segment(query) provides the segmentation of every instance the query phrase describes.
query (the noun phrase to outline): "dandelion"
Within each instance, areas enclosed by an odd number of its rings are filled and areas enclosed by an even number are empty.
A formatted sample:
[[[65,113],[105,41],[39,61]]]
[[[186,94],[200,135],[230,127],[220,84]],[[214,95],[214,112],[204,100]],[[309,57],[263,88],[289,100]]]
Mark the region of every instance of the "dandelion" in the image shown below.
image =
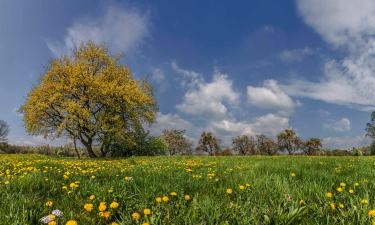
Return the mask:
[[[106,210],[107,206],[106,207],[106,202],[100,202],[99,207],[98,208],[100,212],[101,210],[101,212]]]
[[[56,221],[51,221],[47,224],[50,225],[57,225]]]
[[[90,195],[89,198],[90,200],[94,200],[96,197],[95,195]]]
[[[93,204],[89,203],[88,203],[84,205],[84,209],[88,212],[91,212],[93,209]]]
[[[344,208],[344,204],[340,203],[339,202],[339,207],[342,208]]]
[[[151,214],[151,210],[147,208],[146,207],[143,211],[144,215],[146,215],[146,216]]]
[[[330,203],[330,207],[333,211],[335,208],[335,204],[334,203]]]
[[[171,192],[170,195],[173,196],[177,196],[177,193],[175,192]]]
[[[375,216],[375,209],[373,209],[368,212],[368,216],[372,217]]]
[[[292,172],[291,175],[293,177],[297,176],[296,175],[296,173]]]
[[[361,204],[366,205],[368,205],[369,202],[368,199],[362,199],[361,202]]]
[[[184,197],[185,200],[187,201],[191,200],[191,196],[186,194]]]
[[[110,217],[111,213],[107,211],[102,211],[104,212],[99,212],[99,216],[104,217],[102,218],[108,219]]]
[[[162,201],[167,202],[169,201],[169,197],[167,196],[163,196],[162,199]]]
[[[116,222],[112,222],[111,225],[120,225]]]
[[[73,220],[68,220],[70,221],[67,221],[66,225],[78,225],[77,221]]]
[[[332,193],[331,192],[327,192],[326,195],[327,198],[331,198],[332,197]]]
[[[136,221],[140,219],[140,214],[138,212],[134,212],[132,215],[133,220],[137,220]]]
[[[158,197],[154,200],[158,203],[161,203],[162,199],[161,197]]]
[[[340,185],[341,187],[345,187],[347,185],[343,182],[341,182]]]
[[[339,187],[336,189],[338,192],[342,192],[343,190],[343,188]]]
[[[299,203],[300,205],[304,205],[305,203],[305,202],[302,198]]]
[[[357,182],[353,185],[355,186],[359,186],[359,183]]]
[[[233,192],[234,191],[230,188],[226,189],[226,191],[227,194],[232,194]]]
[[[353,194],[355,192],[353,191],[355,190],[351,189],[350,188],[349,193]]]
[[[48,201],[44,204],[48,207],[52,207],[53,206],[53,202],[52,201]]]
[[[142,225],[151,225],[147,222],[143,222],[145,223],[142,223]]]
[[[114,201],[110,204],[110,208],[114,209],[118,208],[119,205],[120,204]]]
[[[240,190],[244,190],[245,188],[245,186],[244,185],[240,185],[239,188]]]

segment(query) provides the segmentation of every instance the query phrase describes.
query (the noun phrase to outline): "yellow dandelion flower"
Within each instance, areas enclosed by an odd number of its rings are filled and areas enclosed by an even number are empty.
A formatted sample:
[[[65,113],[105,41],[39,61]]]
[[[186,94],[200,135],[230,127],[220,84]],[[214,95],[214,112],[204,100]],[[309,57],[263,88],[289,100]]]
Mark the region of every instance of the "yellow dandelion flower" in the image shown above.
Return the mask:
[[[343,190],[343,188],[339,187],[336,189],[338,192],[342,192]]]
[[[353,194],[355,192],[353,191],[355,190],[351,189],[350,188],[349,193]]]
[[[143,222],[145,223],[142,223],[142,225],[151,225],[147,222]]]
[[[343,182],[341,182],[340,185],[341,187],[345,187],[347,185]]]
[[[344,208],[344,204],[340,203],[339,202],[339,207],[342,208]]]
[[[52,201],[48,201],[44,204],[48,207],[52,207],[54,203]]]
[[[161,197],[158,197],[154,200],[158,203],[161,203],[162,199]]]
[[[169,197],[167,196],[163,196],[162,199],[162,201],[167,202],[169,201]]]
[[[240,190],[244,190],[245,188],[245,186],[244,185],[240,185],[239,188]]]
[[[335,204],[334,203],[330,203],[330,207],[333,211],[335,208]]]
[[[84,209],[88,212],[91,212],[92,211],[94,206],[92,205],[94,204],[88,203],[84,205]]]
[[[51,221],[46,225],[57,225],[56,221]]]
[[[293,177],[297,176],[296,175],[296,173],[292,172],[291,175]]]
[[[66,222],[66,225],[78,225],[77,221],[74,220],[70,220]]]
[[[114,209],[118,208],[119,205],[120,204],[114,201],[110,204],[110,208]]]
[[[111,216],[111,212],[105,211],[101,212],[99,212],[99,216],[103,217],[103,218],[107,219]]]
[[[146,216],[151,214],[151,210],[147,208],[146,207],[143,211],[144,215],[146,215]]]
[[[90,200],[94,200],[96,197],[95,195],[90,195],[89,198]]]
[[[233,192],[234,191],[230,188],[226,189],[226,191],[227,194],[232,194]]]
[[[132,215],[133,220],[139,220],[140,218],[140,214],[138,212],[134,212]]]
[[[171,192],[170,195],[173,196],[177,196],[177,193],[175,192]]]
[[[187,201],[191,200],[191,196],[186,194],[184,197],[185,200]]]
[[[98,208],[100,212],[101,210],[101,212],[106,210],[107,206],[106,207],[106,202],[100,202],[99,207]]]
[[[362,199],[361,202],[361,204],[368,205],[369,202],[368,199]]]
[[[375,209],[373,209],[368,212],[368,216],[372,217],[375,216]]]
[[[331,198],[332,197],[332,193],[331,192],[327,192],[326,195],[327,198]]]

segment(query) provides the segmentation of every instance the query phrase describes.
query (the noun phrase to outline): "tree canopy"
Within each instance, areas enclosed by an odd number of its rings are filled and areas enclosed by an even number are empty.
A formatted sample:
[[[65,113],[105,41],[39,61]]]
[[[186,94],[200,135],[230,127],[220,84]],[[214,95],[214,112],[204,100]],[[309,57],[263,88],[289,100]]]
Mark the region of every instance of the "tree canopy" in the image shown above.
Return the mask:
[[[85,146],[90,157],[97,157],[93,149],[93,144],[102,145],[100,149],[105,152],[105,143],[114,136],[125,133],[131,133],[135,128],[154,121],[157,105],[153,95],[151,86],[147,82],[134,79],[129,68],[120,64],[120,57],[110,55],[105,46],[88,42],[83,44],[77,49],[72,51],[71,55],[52,60],[49,64],[45,73],[38,84],[28,94],[25,102],[19,110],[24,114],[24,122],[27,132],[33,135],[56,136],[65,135],[79,140]]]

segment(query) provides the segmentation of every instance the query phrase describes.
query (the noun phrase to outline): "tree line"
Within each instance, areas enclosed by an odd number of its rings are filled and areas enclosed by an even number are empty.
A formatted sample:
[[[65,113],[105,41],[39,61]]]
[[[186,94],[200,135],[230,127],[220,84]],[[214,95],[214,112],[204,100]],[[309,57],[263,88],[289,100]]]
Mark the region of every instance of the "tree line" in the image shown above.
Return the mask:
[[[203,153],[210,155],[229,155],[233,154],[244,155],[255,155],[259,154],[266,155],[274,155],[280,153],[289,153],[287,154],[303,153],[309,155],[313,155],[318,154],[322,147],[322,141],[318,138],[311,138],[304,141],[297,136],[296,132],[292,129],[286,129],[282,131],[277,135],[277,139],[275,140],[262,134],[254,136],[242,135],[232,138],[232,146],[222,146],[220,139],[214,136],[212,132],[203,132],[200,137],[198,144],[194,152],[193,145],[185,136],[185,130],[178,130],[172,129],[170,130],[164,130],[162,137],[166,142],[169,154],[172,155],[180,154]]]

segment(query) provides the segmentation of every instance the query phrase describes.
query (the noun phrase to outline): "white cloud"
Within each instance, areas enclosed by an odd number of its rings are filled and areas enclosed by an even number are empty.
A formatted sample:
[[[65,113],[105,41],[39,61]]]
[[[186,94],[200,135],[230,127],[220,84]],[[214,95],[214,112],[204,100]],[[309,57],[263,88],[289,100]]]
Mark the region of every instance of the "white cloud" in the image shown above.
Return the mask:
[[[281,60],[287,63],[300,62],[307,56],[312,55],[314,52],[314,50],[308,47],[304,47],[306,48],[296,49],[286,50],[282,51],[280,55],[279,56]]]
[[[323,124],[324,127],[328,129],[331,129],[335,131],[341,132],[346,131],[350,131],[351,129],[351,123],[349,119],[347,118],[340,118],[342,119],[329,123]]]
[[[204,83],[204,79],[203,79],[202,75],[192,70],[189,70],[180,68],[178,64],[174,61],[172,61],[171,64],[171,68],[177,73],[182,76],[183,76],[183,80],[182,78],[181,81],[182,85],[188,87],[193,88],[200,85],[200,84]]]
[[[273,80],[266,80],[263,85],[263,87],[259,87],[247,86],[247,93],[248,99],[251,104],[260,108],[269,109],[273,109],[280,110],[284,112],[290,112],[294,110],[295,104],[291,98],[279,87],[277,81]]]
[[[157,83],[160,83],[164,81],[165,79],[165,75],[163,71],[159,68],[153,68],[151,74],[151,79]]]
[[[328,148],[346,149],[350,149],[354,147],[360,147],[368,145],[372,142],[370,138],[365,136],[366,135],[358,135],[358,136],[351,137],[353,136],[333,137],[328,137],[323,139],[322,141],[323,147]]]
[[[346,0],[298,0],[298,9],[305,22],[318,32],[322,37],[326,41],[336,48],[341,49],[345,55],[342,60],[331,60],[326,63],[324,70],[324,75],[319,82],[314,82],[299,80],[292,81],[288,84],[283,86],[289,95],[302,96],[337,104],[355,106],[363,110],[371,110],[375,108],[375,66],[375,1],[371,0],[362,0],[358,1]]]
[[[223,117],[227,115],[228,111],[228,105],[237,104],[239,100],[240,94],[234,90],[232,81],[228,79],[228,76],[216,70],[213,75],[213,80],[210,82],[205,82],[201,75],[193,71],[186,70],[179,68],[176,63],[172,63],[171,65],[174,70],[178,73],[191,80],[190,84],[187,91],[184,96],[183,102],[176,106],[180,111],[192,115],[199,115],[205,117]]]
[[[255,118],[252,122],[242,121],[236,121],[228,119],[225,119],[217,121],[213,121],[209,126],[208,130],[210,130],[224,138],[224,142],[229,143],[232,137],[239,135],[252,135],[263,134],[271,136],[275,136],[280,131],[289,127],[289,119],[286,117],[273,114],[268,114]]]
[[[112,6],[108,8],[104,15],[97,17],[92,17],[76,21],[71,27],[67,28],[66,34],[62,43],[58,42],[52,42],[48,41],[47,45],[51,51],[56,57],[66,53],[71,49],[77,47],[83,41],[91,40],[97,43],[106,43],[110,49],[116,51],[121,51],[127,54],[134,52],[142,44],[144,40],[149,34],[150,24],[149,17],[147,12],[142,12],[135,8],[121,8]]]

